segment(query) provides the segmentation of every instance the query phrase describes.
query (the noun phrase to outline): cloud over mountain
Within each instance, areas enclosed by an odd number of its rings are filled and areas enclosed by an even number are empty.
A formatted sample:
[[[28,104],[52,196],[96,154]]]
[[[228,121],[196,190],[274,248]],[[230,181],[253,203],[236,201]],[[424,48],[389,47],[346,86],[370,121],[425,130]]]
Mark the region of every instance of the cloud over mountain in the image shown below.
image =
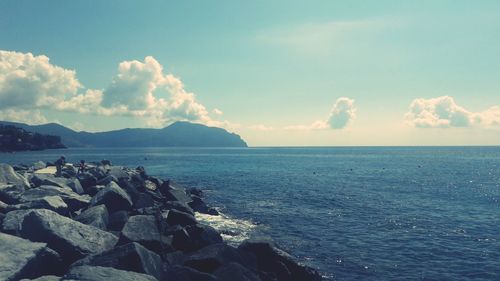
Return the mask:
[[[411,102],[409,112],[405,113],[405,118],[410,125],[420,128],[437,128],[460,127],[478,127],[489,128],[497,126],[500,126],[500,107],[496,106],[481,112],[472,112],[457,104],[453,97],[447,96],[438,97],[429,99],[418,98]]]

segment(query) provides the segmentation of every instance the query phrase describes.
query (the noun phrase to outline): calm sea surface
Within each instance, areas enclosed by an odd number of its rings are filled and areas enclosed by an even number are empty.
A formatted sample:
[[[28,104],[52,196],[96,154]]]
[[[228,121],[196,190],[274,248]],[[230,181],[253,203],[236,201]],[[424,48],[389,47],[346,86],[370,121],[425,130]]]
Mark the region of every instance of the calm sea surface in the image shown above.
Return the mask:
[[[115,165],[145,166],[149,174],[171,179],[187,186],[205,189],[208,203],[219,208],[226,216],[222,219],[200,217],[224,232],[227,239],[234,243],[249,236],[270,236],[285,249],[297,256],[299,260],[320,270],[330,280],[500,280],[500,147],[384,147],[368,148],[256,148],[242,149],[150,148],[110,149],[76,149],[0,154],[0,161],[12,164],[33,162],[37,160],[53,161],[62,153],[69,161],[110,159]]]

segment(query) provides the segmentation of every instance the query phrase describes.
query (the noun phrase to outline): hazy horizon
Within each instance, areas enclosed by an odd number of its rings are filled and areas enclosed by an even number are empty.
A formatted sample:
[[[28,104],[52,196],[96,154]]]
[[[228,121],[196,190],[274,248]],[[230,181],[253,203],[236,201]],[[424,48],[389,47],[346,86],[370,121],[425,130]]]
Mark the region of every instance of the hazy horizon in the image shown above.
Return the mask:
[[[455,146],[500,145],[500,56],[500,20],[496,12],[500,7],[499,1],[420,1],[416,4],[396,1],[255,1],[247,3],[229,1],[180,3],[159,1],[138,2],[126,1],[87,2],[83,1],[2,1],[0,8],[0,120],[38,124],[55,122],[78,131],[106,131],[126,128],[165,127],[176,121],[187,121],[221,127],[238,134],[252,147],[323,146]]]

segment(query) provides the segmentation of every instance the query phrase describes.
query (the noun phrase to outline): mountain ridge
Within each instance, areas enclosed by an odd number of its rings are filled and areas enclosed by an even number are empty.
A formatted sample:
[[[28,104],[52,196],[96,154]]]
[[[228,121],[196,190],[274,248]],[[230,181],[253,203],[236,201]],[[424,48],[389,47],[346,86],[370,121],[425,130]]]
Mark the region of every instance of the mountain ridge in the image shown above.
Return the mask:
[[[146,128],[127,128],[109,131],[97,132],[75,131],[62,125],[55,123],[50,123],[39,125],[30,125],[23,123],[4,121],[0,121],[0,124],[11,125],[30,131],[37,133],[55,135],[60,136],[63,144],[69,147],[247,147],[246,142],[238,135],[217,127],[211,127],[200,124],[183,121],[177,121],[166,127],[160,129]]]

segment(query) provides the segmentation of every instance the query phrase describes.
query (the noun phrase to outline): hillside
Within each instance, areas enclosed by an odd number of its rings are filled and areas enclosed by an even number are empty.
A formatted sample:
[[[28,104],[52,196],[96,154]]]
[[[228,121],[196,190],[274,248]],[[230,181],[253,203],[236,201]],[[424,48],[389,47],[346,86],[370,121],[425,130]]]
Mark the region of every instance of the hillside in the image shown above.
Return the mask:
[[[38,150],[50,149],[65,148],[65,147],[61,142],[60,136],[40,134],[42,133],[31,132],[21,128],[10,125],[4,125],[0,124],[0,151],[15,151]]]

